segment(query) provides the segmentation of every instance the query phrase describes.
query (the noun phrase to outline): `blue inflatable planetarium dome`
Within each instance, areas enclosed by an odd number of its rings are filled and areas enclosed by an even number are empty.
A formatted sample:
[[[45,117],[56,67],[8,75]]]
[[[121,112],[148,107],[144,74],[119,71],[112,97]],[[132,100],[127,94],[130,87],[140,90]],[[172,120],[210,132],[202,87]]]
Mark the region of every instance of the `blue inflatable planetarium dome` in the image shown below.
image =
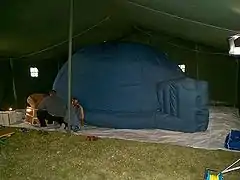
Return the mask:
[[[162,129],[174,131],[189,132],[197,132],[206,130],[209,122],[208,95],[208,82],[195,80],[187,77],[175,63],[167,59],[165,55],[153,49],[152,47],[135,43],[118,43],[114,42],[89,46],[81,49],[73,55],[72,64],[72,95],[79,100],[85,111],[85,120],[87,124],[95,126],[120,129]],[[59,72],[55,80],[53,87],[62,98],[67,102],[68,96],[68,65],[66,62]]]

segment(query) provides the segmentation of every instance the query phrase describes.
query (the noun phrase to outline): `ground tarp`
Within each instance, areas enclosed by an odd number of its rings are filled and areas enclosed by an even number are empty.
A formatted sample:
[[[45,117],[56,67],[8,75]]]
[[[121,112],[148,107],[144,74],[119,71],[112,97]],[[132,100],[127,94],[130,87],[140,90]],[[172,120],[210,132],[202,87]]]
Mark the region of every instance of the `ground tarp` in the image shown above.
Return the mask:
[[[114,138],[118,139],[131,140],[143,142],[162,143],[166,143],[183,146],[191,147],[196,148],[216,150],[220,149],[227,150],[224,146],[225,140],[231,129],[240,130],[240,122],[239,118],[237,114],[237,109],[233,108],[225,107],[210,107],[210,122],[208,128],[206,132],[188,133],[177,132],[161,130],[157,129],[147,130],[141,130],[119,129],[119,130],[107,128],[101,128],[89,126],[84,127],[81,131],[74,134],[81,135],[91,135],[98,136],[104,138]],[[10,126],[17,127],[21,127],[39,130],[56,131],[55,129],[40,129],[42,128],[32,126],[27,123],[19,122]],[[56,129],[59,131],[67,132],[60,129]]]

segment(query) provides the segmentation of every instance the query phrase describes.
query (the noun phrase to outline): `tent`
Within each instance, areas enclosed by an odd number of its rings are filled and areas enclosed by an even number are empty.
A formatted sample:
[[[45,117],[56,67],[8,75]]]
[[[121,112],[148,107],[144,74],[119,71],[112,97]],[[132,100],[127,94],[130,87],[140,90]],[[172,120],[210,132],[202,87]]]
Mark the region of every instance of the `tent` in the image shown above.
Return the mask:
[[[202,44],[210,45],[224,50],[228,49],[226,38],[239,30],[239,23],[237,23],[240,17],[239,9],[240,5],[237,1],[227,0],[198,1],[184,0],[180,2],[177,0],[170,0],[167,2],[163,0],[146,1],[144,0],[104,0],[100,2],[92,0],[87,1],[74,1],[74,35],[78,35],[74,42],[76,46],[101,42],[104,41],[118,39],[131,33],[133,27],[140,27],[145,29],[168,34],[190,40]],[[1,44],[0,48],[1,56],[12,57],[19,57],[24,54],[28,54],[58,43],[67,39],[68,35],[69,7],[69,1],[55,0],[50,2],[46,0],[40,1],[35,0],[30,2],[26,1],[20,2],[16,1],[12,2],[4,1],[0,8],[2,25],[0,30]],[[97,28],[90,28],[97,24]]]
[[[186,74],[190,77],[200,80],[206,80],[209,84],[209,96],[211,100],[224,102],[231,105],[237,105],[238,92],[237,88],[239,79],[237,75],[238,66],[234,58],[228,56],[228,49],[227,38],[232,35],[237,33],[239,29],[238,19],[240,18],[240,4],[236,1],[226,0],[198,1],[184,0],[180,2],[176,0],[163,1],[163,0],[154,1],[134,0],[110,0],[96,1],[91,0],[87,1],[74,1],[73,46],[74,53],[88,44],[95,44],[113,40],[133,42],[137,42],[149,45],[168,55],[169,59],[179,64],[185,64],[187,69]],[[53,0],[50,2],[45,0],[41,1],[34,0],[30,2],[26,1],[15,1],[3,1],[0,7],[1,20],[0,40],[1,77],[10,78],[6,83],[1,79],[1,87],[4,82],[4,100],[0,102],[1,106],[7,104],[6,106],[14,104],[20,108],[24,108],[24,103],[29,95],[36,92],[47,92],[51,87],[54,79],[63,62],[67,60],[67,53],[69,14],[69,1]],[[39,70],[39,78],[34,78],[30,77],[28,69],[32,66],[36,66]],[[10,66],[10,59],[13,61],[12,66]]]
[[[84,48],[79,51],[73,56],[72,85],[72,95],[80,100],[86,112],[86,122],[92,125],[104,127],[131,129],[135,129],[158,128],[177,131],[190,132],[205,131],[208,126],[208,87],[207,82],[197,81],[186,77],[177,64],[173,63],[162,54],[148,46],[134,43],[115,43],[105,43]],[[68,98],[68,64],[66,63],[59,72],[55,80],[53,87],[62,98],[67,102]]]

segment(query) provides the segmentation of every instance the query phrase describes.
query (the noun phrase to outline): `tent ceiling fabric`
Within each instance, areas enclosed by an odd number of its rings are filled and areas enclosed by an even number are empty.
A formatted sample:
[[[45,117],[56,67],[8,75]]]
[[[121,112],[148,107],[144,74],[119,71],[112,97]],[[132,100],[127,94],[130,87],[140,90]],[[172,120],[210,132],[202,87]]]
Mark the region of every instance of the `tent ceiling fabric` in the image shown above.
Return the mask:
[[[125,7],[128,9],[129,17],[131,17],[132,21],[143,27],[151,29],[163,31],[170,34],[190,40],[217,47],[224,48],[228,48],[227,39],[230,35],[237,33],[240,27],[240,1],[226,0],[213,0],[209,1],[185,0],[180,1],[178,0],[167,0],[169,1],[161,0],[125,0]],[[138,16],[141,15],[141,18]]]
[[[205,0],[202,1],[198,0],[167,0],[108,0],[96,1],[92,0],[82,1],[75,1],[74,10],[74,34],[84,32],[90,28],[90,30],[75,39],[75,43],[76,47],[88,44],[97,43],[107,40],[112,40],[120,38],[130,32],[133,26],[138,26],[155,31],[164,32],[174,36],[224,49],[227,49],[227,37],[238,32],[240,27],[239,18],[240,20],[240,1],[236,0],[213,0],[209,1]],[[31,0],[33,1],[25,0],[21,1],[15,0],[10,1],[5,1],[1,2],[0,11],[1,24],[0,33],[0,56],[10,57],[14,56],[16,57],[37,51],[66,40],[68,36],[68,29],[69,5],[68,1],[58,0],[47,1]],[[110,17],[98,26],[91,29],[95,25],[105,19],[106,17]]]
[[[44,0],[40,1],[36,0],[31,1],[27,0],[21,1],[13,0],[11,1],[4,1],[0,7],[1,28],[0,29],[0,56],[10,56],[17,57],[43,49],[68,39],[69,13],[69,1],[55,0],[50,1]],[[99,1],[89,0],[87,1],[75,1],[74,6],[74,34],[78,34],[84,32],[90,28],[88,32],[83,34],[77,38],[75,44],[82,45],[101,42],[105,40],[112,40],[123,36],[123,34],[128,33],[128,27],[126,22],[122,23],[117,15],[118,9],[117,7],[113,8],[115,3],[110,0],[105,0]],[[110,17],[97,27],[90,29],[94,26],[105,19],[106,17]]]

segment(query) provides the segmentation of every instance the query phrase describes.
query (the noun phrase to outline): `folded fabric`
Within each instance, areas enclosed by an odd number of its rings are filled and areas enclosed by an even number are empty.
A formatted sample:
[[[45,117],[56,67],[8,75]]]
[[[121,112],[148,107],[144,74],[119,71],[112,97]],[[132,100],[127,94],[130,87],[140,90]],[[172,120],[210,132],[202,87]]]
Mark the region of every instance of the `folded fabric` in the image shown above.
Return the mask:
[[[225,148],[232,150],[235,150],[240,151],[240,131],[235,130],[231,130],[229,134],[227,136],[225,142]]]

